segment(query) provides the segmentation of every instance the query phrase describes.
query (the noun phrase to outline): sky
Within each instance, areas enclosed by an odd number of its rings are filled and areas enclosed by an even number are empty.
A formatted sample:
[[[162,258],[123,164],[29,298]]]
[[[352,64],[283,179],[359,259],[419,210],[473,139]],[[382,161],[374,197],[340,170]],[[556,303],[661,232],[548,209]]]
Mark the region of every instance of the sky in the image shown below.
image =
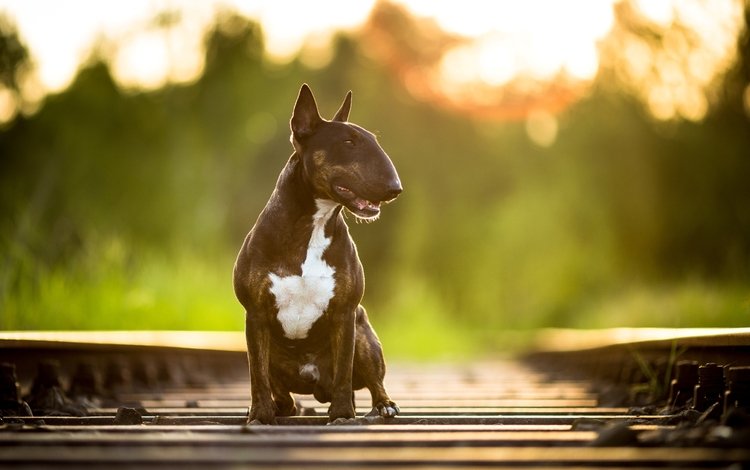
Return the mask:
[[[334,31],[356,28],[366,20],[374,5],[374,0],[305,2],[282,0],[244,2],[234,1],[131,0],[127,1],[68,0],[64,2],[37,0],[0,0],[0,8],[15,20],[37,63],[41,85],[46,90],[58,92],[69,84],[82,61],[89,57],[95,45],[112,48],[114,72],[121,84],[151,88],[161,86],[167,81],[188,81],[201,73],[202,38],[217,13],[225,9],[233,9],[262,23],[270,57],[282,61],[296,54],[305,43],[325,44]],[[447,32],[462,36],[481,38],[477,43],[453,51],[444,59],[443,66],[452,81],[480,80],[497,84],[505,82],[518,73],[549,75],[563,68],[575,76],[587,78],[595,74],[597,64],[595,42],[610,30],[613,21],[612,0],[573,0],[566,2],[539,0],[516,2],[398,0],[416,14],[433,19]],[[155,17],[164,10],[181,12],[176,24],[166,32],[156,27]],[[574,19],[577,26],[569,29],[561,18]],[[464,66],[476,62],[476,66]]]
[[[296,53],[306,40],[323,40],[335,31],[355,27],[365,21],[375,0],[346,2],[327,0],[301,2],[286,0],[257,1],[225,0],[192,1],[188,0],[139,0],[117,1],[83,0],[0,0],[0,11],[11,17],[35,59],[40,84],[45,91],[59,91],[69,85],[82,62],[89,58],[96,47],[104,48],[112,58],[115,77],[122,85],[143,88],[156,88],[169,81],[179,82],[195,79],[202,71],[203,40],[216,15],[223,11],[233,10],[262,23],[269,53],[275,60],[285,60]],[[162,15],[161,22],[173,23],[171,27],[159,28],[159,14],[166,11],[176,13],[171,19]]]
[[[204,37],[217,15],[230,9],[261,23],[270,60],[286,62],[304,48],[325,51],[335,32],[355,29],[366,21],[375,4],[375,0],[318,0],[314,2],[287,0],[139,0],[117,1],[85,0],[0,0],[0,12],[11,18],[31,53],[36,68],[26,84],[25,94],[32,99],[62,90],[70,84],[80,66],[95,52],[109,60],[115,80],[124,88],[153,89],[169,83],[191,82],[201,75],[204,64]],[[481,86],[502,87],[519,77],[540,81],[552,81],[561,75],[574,82],[591,82],[598,72],[601,60],[601,42],[614,29],[617,0],[526,0],[522,1],[450,0],[392,0],[408,9],[415,16],[432,20],[445,32],[467,40],[446,51],[438,64],[435,79],[440,87],[461,96],[461,92]],[[692,66],[698,79],[708,81],[727,60],[725,51],[731,48],[741,22],[742,0],[631,0],[638,13],[655,27],[667,28],[677,19],[695,27],[704,50]],[[633,46],[627,51],[631,58],[630,72],[643,74],[660,59],[670,74],[669,63]],[[668,102],[673,93],[663,87],[645,92],[655,111],[667,117],[681,110]],[[695,93],[680,84],[684,100],[693,100],[692,106],[684,105],[685,111],[699,117],[703,108]],[[3,110],[10,98],[0,90],[0,120],[10,112]]]

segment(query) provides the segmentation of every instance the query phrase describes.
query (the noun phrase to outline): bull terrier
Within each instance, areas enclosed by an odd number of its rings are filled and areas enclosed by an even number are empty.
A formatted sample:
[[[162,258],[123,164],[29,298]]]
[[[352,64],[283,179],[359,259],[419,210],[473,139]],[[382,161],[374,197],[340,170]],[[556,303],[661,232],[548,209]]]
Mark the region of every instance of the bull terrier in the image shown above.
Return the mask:
[[[331,121],[321,118],[311,89],[304,83],[299,92],[290,122],[293,153],[282,170],[270,198],[244,241],[235,263],[233,277],[235,294],[246,311],[246,336],[251,384],[250,424],[274,424],[276,417],[297,415],[297,406],[291,394],[311,394],[322,403],[330,403],[327,419],[335,424],[355,419],[354,390],[366,388],[371,392],[373,410],[368,415],[389,418],[399,414],[399,408],[389,397],[383,385],[385,364],[381,345],[364,309],[360,304],[365,288],[363,268],[343,215],[344,208],[359,220],[372,221],[379,217],[382,203],[393,201],[403,190],[395,167],[372,133],[348,121],[351,104],[351,92],[347,93],[341,106]]]

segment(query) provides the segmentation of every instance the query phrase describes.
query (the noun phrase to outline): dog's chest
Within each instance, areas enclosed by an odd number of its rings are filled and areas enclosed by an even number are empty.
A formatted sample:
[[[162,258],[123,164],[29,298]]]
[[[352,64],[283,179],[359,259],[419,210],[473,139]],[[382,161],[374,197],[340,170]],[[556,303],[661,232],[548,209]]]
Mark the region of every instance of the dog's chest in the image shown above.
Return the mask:
[[[325,236],[325,225],[336,210],[337,204],[327,200],[316,200],[317,210],[313,217],[312,231],[308,245],[305,259],[301,266],[301,275],[280,276],[275,273],[268,273],[271,283],[270,292],[274,295],[278,311],[277,316],[286,337],[290,339],[304,339],[315,322],[322,316],[334,294],[335,282],[335,268],[327,264],[322,256],[331,243],[331,239]]]

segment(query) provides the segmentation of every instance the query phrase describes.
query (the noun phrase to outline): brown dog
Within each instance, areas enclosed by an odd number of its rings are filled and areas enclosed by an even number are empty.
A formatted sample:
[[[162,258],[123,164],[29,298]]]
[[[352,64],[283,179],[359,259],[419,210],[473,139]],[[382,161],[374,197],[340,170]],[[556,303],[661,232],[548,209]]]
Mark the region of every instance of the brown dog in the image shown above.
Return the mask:
[[[391,418],[400,412],[383,387],[385,367],[381,345],[360,302],[364,291],[363,269],[342,214],[344,207],[358,219],[373,220],[379,216],[381,203],[394,199],[402,190],[398,175],[391,161],[370,132],[347,121],[351,105],[351,91],[331,121],[322,119],[309,86],[302,85],[290,122],[294,151],[280,175],[273,193],[244,242],[234,266],[234,288],[237,297],[246,310],[246,334],[251,382],[251,406],[248,423],[275,423],[275,417],[295,415],[298,411],[290,393],[313,394],[319,402],[330,402],[329,421],[344,421],[355,417],[353,391],[367,386],[372,396],[373,414]]]

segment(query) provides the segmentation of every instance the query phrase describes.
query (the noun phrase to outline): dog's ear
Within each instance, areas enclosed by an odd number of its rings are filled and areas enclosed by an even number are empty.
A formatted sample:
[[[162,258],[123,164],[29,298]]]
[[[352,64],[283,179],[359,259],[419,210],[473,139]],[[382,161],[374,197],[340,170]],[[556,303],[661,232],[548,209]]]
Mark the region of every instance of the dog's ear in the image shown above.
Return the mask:
[[[312,92],[307,84],[303,84],[300,90],[294,109],[290,124],[293,139],[303,139],[311,134],[322,121]]]
[[[341,106],[333,118],[332,121],[346,122],[348,119],[351,107],[352,92],[350,90],[346,95],[344,100]]]

